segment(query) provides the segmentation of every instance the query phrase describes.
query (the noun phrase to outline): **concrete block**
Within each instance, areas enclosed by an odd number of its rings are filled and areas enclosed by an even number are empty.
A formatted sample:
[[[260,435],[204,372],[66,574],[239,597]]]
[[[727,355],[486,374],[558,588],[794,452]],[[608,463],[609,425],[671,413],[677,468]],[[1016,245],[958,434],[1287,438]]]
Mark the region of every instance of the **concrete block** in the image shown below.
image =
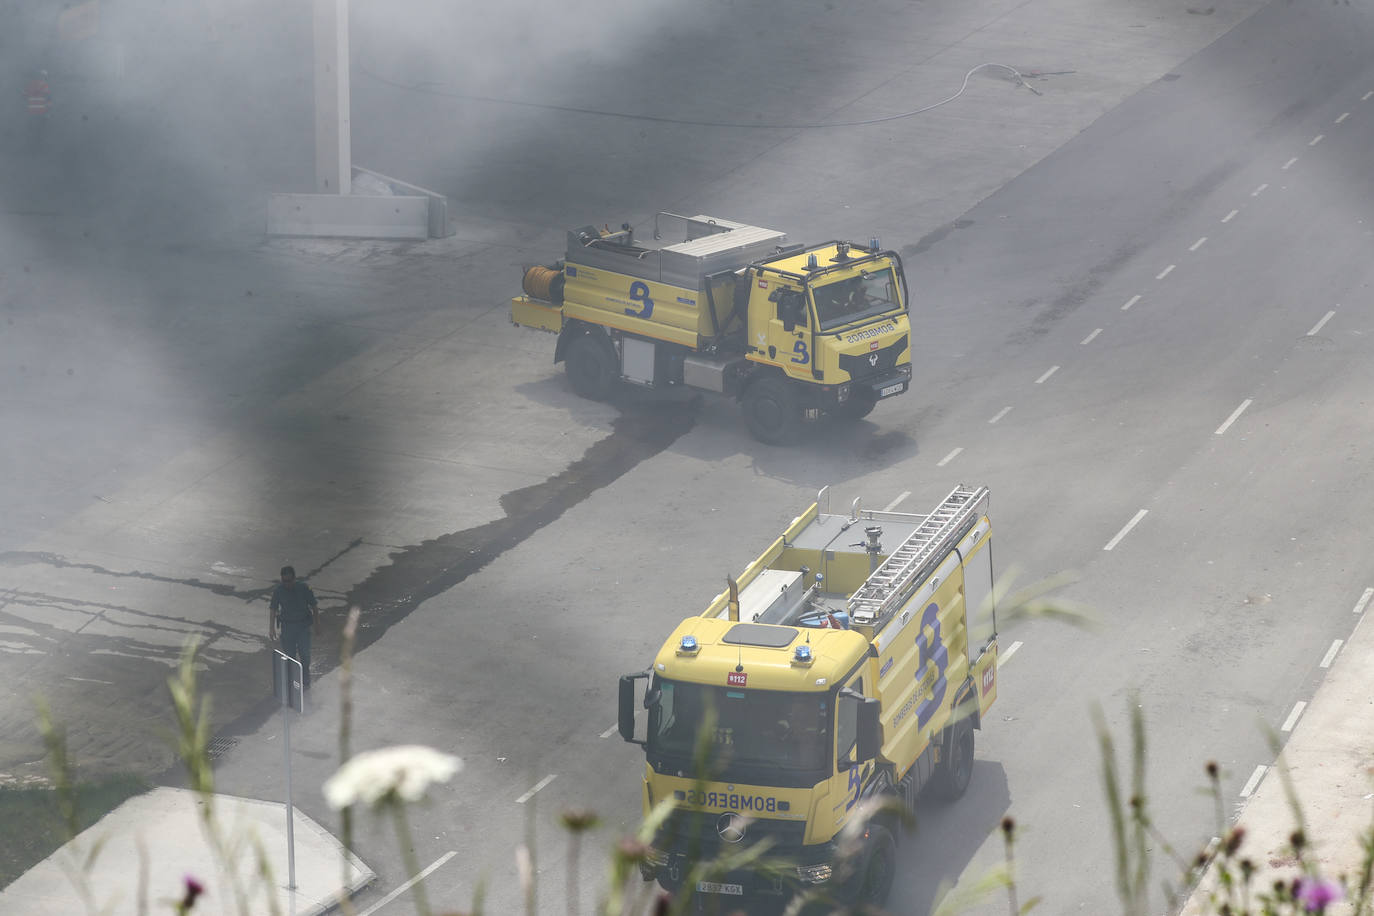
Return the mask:
[[[447,198],[442,194],[393,178],[363,167],[354,165],[352,170],[355,180],[361,176],[367,176],[383,183],[391,189],[392,193],[405,196],[425,196],[429,203],[429,238],[442,238],[454,234],[449,225],[447,210]]]
[[[424,196],[381,196],[274,193],[269,197],[267,230],[270,235],[286,236],[339,237],[422,240],[430,237],[430,200]]]

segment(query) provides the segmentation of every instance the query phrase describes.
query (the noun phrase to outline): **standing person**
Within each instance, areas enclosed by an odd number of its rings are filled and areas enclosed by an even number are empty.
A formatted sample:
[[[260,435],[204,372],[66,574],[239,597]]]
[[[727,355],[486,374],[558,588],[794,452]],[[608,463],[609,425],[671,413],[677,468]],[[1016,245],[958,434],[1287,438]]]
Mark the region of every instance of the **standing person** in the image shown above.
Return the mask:
[[[282,652],[298,660],[302,666],[302,689],[310,689],[310,667],[311,633],[319,631],[319,617],[316,599],[310,587],[303,581],[297,581],[294,568],[288,564],[280,569],[280,583],[273,591],[269,606],[269,631],[271,640],[276,641],[280,629]]]

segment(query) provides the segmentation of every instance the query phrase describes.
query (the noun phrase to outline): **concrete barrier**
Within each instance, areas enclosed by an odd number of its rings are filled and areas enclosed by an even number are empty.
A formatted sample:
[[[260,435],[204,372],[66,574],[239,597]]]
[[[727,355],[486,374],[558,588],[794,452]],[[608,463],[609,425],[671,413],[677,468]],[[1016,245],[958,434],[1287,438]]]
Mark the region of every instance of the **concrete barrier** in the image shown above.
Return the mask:
[[[341,195],[306,193],[274,193],[269,197],[267,234],[280,236],[341,237],[418,240],[452,235],[448,222],[446,198],[442,195],[361,167],[353,166],[354,179],[378,192]]]

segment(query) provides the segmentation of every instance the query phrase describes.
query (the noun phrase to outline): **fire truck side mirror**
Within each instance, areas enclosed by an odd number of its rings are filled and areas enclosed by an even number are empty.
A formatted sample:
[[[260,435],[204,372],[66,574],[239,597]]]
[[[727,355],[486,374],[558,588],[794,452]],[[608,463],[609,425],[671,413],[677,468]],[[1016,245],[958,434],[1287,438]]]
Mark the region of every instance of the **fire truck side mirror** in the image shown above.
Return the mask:
[[[793,291],[782,291],[778,300],[777,311],[779,319],[783,321],[785,332],[792,333],[797,325],[804,322],[804,301],[800,293]]]
[[[647,741],[635,738],[634,731],[635,726],[636,690],[635,681],[642,679],[648,680],[649,675],[648,671],[621,676],[619,680],[618,728],[621,736],[626,742],[635,744],[644,745]]]
[[[856,746],[856,762],[862,763],[877,757],[881,748],[880,701],[875,698],[865,698],[860,702]]]

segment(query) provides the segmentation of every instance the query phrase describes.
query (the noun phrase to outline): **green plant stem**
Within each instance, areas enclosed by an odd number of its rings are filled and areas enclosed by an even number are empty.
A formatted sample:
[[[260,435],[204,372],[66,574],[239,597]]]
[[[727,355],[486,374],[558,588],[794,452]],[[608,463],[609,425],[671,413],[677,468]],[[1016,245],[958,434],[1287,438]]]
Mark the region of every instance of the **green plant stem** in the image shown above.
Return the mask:
[[[432,916],[423,885],[418,862],[410,837],[404,802],[394,798],[389,804],[391,810],[406,871],[415,881],[412,889],[418,916]]]

